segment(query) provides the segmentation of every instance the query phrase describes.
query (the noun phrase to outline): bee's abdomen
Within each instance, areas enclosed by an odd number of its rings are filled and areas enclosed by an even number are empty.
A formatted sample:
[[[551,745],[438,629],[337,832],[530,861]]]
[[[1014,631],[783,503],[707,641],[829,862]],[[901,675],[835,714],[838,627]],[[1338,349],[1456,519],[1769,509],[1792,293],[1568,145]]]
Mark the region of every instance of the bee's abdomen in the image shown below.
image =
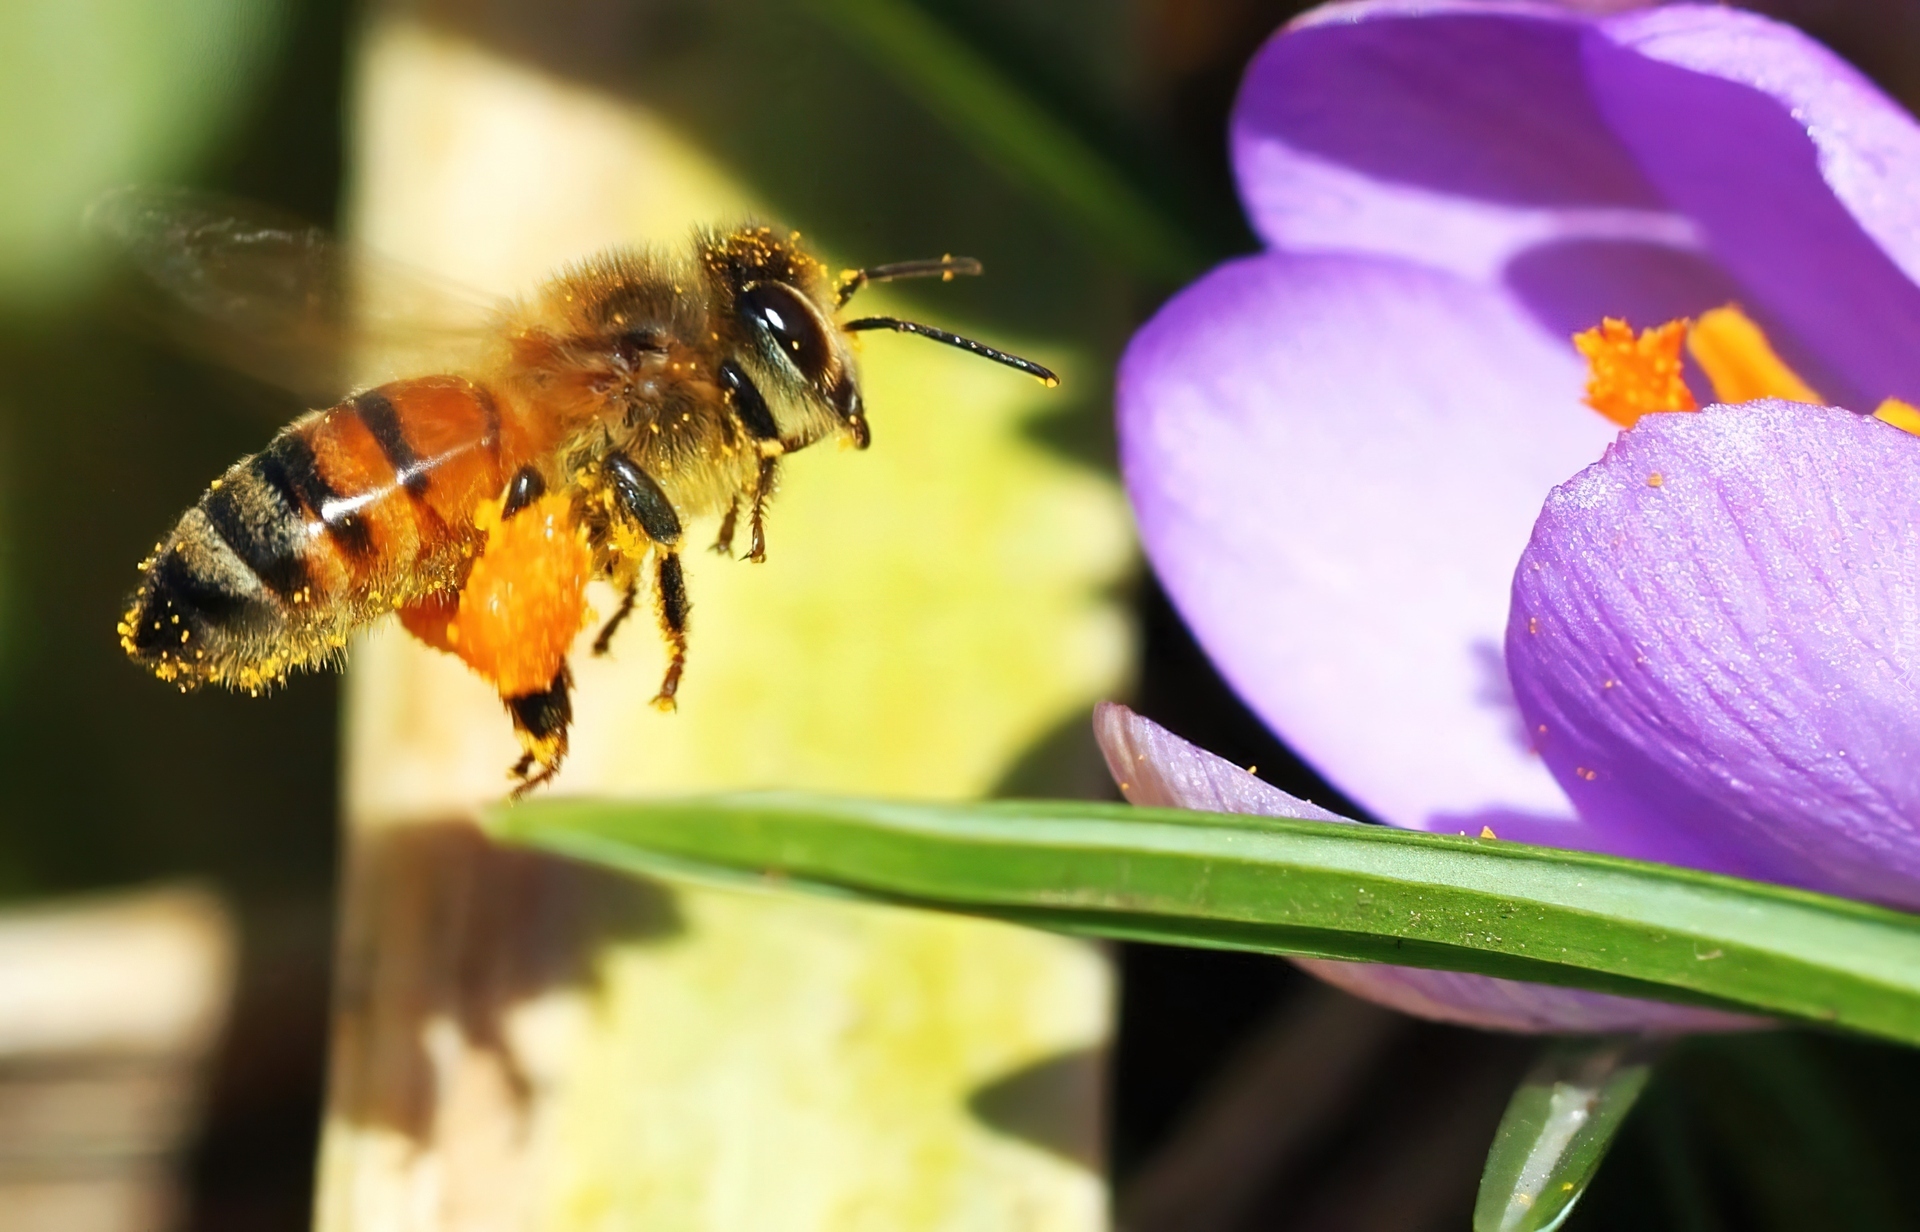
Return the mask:
[[[424,593],[450,585],[471,546],[473,509],[502,487],[498,411],[489,392],[460,378],[434,377],[389,384],[294,422],[259,454],[243,459],[212,485],[143,567],[143,582],[119,630],[126,651],[167,680],[188,684],[212,681],[254,690],[338,651],[353,628]]]

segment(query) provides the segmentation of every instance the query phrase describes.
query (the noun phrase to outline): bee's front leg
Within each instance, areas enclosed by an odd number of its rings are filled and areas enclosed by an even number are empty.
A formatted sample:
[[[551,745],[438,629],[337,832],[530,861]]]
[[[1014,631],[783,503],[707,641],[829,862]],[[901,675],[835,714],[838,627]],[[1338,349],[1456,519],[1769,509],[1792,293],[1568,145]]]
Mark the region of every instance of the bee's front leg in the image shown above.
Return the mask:
[[[748,559],[762,563],[766,556],[764,517],[766,504],[774,488],[778,457],[790,447],[782,440],[779,427],[764,397],[744,369],[731,358],[722,363],[718,375],[735,418],[748,437],[758,444],[760,458],[752,491],[750,522],[751,543]],[[737,497],[723,523],[721,540],[730,549],[739,501]]]
[[[764,562],[766,555],[764,523],[766,505],[774,490],[777,472],[778,453],[767,453],[760,460],[752,500],[750,520],[750,548],[748,559],[756,563]]]

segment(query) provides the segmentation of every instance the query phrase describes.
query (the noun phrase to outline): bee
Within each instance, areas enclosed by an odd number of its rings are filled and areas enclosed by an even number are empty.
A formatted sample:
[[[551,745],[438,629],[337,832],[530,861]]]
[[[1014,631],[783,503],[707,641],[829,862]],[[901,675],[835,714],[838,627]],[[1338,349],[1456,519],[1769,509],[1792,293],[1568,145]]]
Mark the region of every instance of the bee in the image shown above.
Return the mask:
[[[566,757],[572,712],[569,650],[590,619],[587,583],[609,581],[620,599],[590,645],[601,656],[646,593],[670,658],[654,704],[671,711],[686,666],[690,604],[681,561],[691,522],[718,518],[714,551],[731,555],[744,520],[748,561],[766,558],[765,516],[785,457],[831,437],[865,450],[872,437],[851,343],[864,330],[902,331],[966,350],[1055,385],[1058,378],[1042,365],[924,324],[881,315],[842,320],[848,300],[872,282],[981,273],[977,261],[950,256],[830,274],[794,233],[755,224],[699,231],[678,257],[618,248],[569,266],[524,298],[494,308],[455,366],[404,371],[297,419],[214,481],[140,566],[141,580],[117,631],[127,655],[182,690],[212,683],[258,694],[299,669],[338,664],[350,634],[391,612],[422,642],[457,656],[498,691],[523,751],[509,771],[515,796],[551,779]],[[168,292],[216,322],[298,336],[318,303],[344,300],[335,252],[323,234],[175,190],[127,189],[102,200],[91,219]]]

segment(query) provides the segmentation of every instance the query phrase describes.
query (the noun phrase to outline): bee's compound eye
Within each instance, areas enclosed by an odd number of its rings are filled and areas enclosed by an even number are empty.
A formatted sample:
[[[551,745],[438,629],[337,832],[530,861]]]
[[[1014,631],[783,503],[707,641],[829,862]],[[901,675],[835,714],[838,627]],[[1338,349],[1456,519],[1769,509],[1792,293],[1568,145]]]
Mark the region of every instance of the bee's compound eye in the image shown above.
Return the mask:
[[[762,281],[748,288],[738,296],[737,307],[743,319],[763,332],[809,382],[818,382],[827,372],[831,351],[817,314],[800,293],[783,283]]]

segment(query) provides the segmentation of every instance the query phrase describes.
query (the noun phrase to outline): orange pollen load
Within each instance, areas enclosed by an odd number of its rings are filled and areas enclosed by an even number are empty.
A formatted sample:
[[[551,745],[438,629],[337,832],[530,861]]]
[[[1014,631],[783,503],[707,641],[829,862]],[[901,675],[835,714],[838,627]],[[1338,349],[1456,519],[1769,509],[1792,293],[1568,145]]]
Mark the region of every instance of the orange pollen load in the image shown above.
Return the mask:
[[[1644,413],[1697,410],[1697,403],[1683,378],[1682,355],[1689,323],[1679,319],[1635,333],[1625,320],[1605,317],[1600,325],[1573,336],[1574,345],[1590,366],[1585,399],[1588,405],[1622,427],[1631,427]]]
[[[569,498],[556,494],[545,497],[501,523],[496,502],[483,507],[475,523],[488,533],[488,544],[476,558],[459,596],[457,613],[446,624],[442,640],[422,638],[454,653],[508,697],[548,690],[587,619],[586,586],[591,575],[592,552],[574,521]]]

